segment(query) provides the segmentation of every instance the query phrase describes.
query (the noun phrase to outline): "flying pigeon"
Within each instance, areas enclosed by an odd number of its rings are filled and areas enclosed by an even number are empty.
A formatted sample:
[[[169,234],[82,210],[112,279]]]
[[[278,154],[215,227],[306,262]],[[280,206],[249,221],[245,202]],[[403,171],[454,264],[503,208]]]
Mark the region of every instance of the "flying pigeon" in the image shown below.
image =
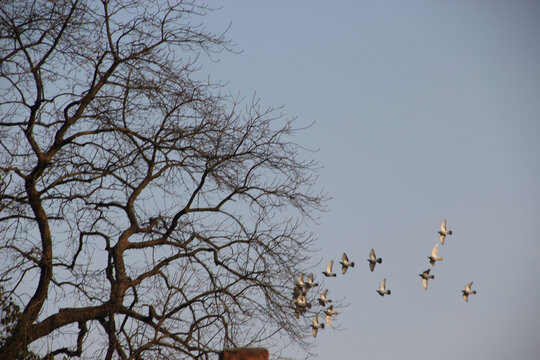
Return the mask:
[[[463,297],[466,302],[468,302],[468,296],[471,294],[476,294],[476,292],[475,290],[471,290],[471,287],[473,283],[472,280],[470,283],[466,284],[465,288],[466,289],[462,290]]]
[[[315,274],[312,273],[308,274],[308,275],[306,284],[307,288],[315,287],[318,286],[318,283],[314,283],[314,275]]]
[[[381,296],[387,295],[389,295],[391,294],[391,290],[390,289],[386,290],[386,278],[384,278],[381,282],[379,286],[379,289],[375,291],[377,291]]]
[[[328,292],[328,289],[325,289],[322,293],[321,291],[320,298],[318,300],[320,305],[323,306],[327,305],[325,304],[331,302],[333,301],[329,299],[328,300],[326,296]]]
[[[325,276],[330,277],[334,277],[338,276],[334,273],[332,273],[333,260],[331,260],[327,266],[326,269],[326,271],[322,272]]]
[[[373,249],[371,249],[368,260],[369,262],[369,267],[372,273],[374,271],[376,263],[382,263],[382,258],[377,258]]]
[[[427,256],[430,261],[431,266],[434,266],[436,261],[443,261],[443,259],[442,257],[438,257],[438,250],[439,244],[436,244],[432,250],[431,256]]]
[[[342,256],[342,260],[340,263],[342,266],[342,274],[345,274],[349,266],[352,267],[354,267],[354,262],[349,262],[349,260],[345,252]]]
[[[428,287],[428,279],[434,279],[434,275],[430,275],[430,269],[427,269],[421,274],[418,275],[422,278],[422,284],[426,291],[427,291]]]
[[[332,315],[338,315],[338,312],[334,311],[333,309],[333,305],[332,305],[328,307],[324,312],[326,316],[326,323],[329,325],[327,326],[331,326]]]
[[[440,236],[440,241],[443,246],[444,244],[444,242],[446,235],[452,235],[453,232],[451,230],[447,230],[446,225],[447,220],[445,218],[441,225],[440,231],[438,232]]]
[[[313,319],[312,322],[312,326],[311,324],[313,336],[316,337],[318,329],[323,329],[324,327],[324,323],[319,323],[318,320],[318,314],[316,314]]]

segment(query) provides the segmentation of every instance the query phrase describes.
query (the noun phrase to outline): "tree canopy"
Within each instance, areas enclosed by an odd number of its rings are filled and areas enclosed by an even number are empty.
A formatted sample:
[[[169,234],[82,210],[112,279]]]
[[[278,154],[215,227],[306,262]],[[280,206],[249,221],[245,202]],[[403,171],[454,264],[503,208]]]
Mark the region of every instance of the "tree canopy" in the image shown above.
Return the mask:
[[[20,308],[0,351],[0,358],[24,357],[29,349],[43,357],[68,356],[111,359],[176,358],[207,358],[228,346],[269,345],[283,337],[305,346],[306,322],[295,319],[292,298],[293,280],[309,259],[313,237],[305,221],[324,208],[325,195],[315,188],[317,164],[305,156],[294,140],[295,125],[275,108],[262,106],[257,98],[246,101],[226,94],[224,87],[199,75],[201,54],[228,51],[232,45],[222,34],[212,34],[201,23],[209,8],[192,1],[151,2],[132,0],[37,0],[32,2],[9,0],[0,4],[0,276],[4,299],[14,299]]]

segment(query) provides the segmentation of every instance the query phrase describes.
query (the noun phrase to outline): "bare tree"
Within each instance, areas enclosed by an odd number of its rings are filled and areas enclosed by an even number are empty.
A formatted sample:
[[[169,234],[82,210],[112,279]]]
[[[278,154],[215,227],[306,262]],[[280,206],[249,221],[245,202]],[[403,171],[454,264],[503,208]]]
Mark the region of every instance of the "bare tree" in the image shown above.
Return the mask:
[[[7,296],[16,300],[22,310],[0,349],[0,359],[23,357],[28,348],[46,358],[67,357],[136,359],[159,358],[208,358],[224,347],[266,344],[284,337],[304,346],[309,327],[295,319],[292,298],[293,279],[309,258],[313,238],[306,225],[313,213],[323,209],[325,196],[314,189],[317,163],[302,158],[292,136],[297,129],[275,109],[262,107],[256,99],[248,102],[222,94],[223,88],[198,75],[198,55],[230,50],[231,45],[223,36],[211,33],[196,22],[209,8],[190,1],[86,0],[5,0],[0,5],[0,122],[0,280]]]

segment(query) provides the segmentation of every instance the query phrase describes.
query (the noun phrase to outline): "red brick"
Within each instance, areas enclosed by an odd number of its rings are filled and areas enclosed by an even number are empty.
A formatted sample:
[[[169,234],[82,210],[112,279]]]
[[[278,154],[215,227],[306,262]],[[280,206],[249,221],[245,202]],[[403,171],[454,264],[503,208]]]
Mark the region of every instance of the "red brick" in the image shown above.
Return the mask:
[[[221,352],[219,358],[221,360],[269,360],[269,355],[268,350],[263,348],[230,348],[232,349],[227,349]]]

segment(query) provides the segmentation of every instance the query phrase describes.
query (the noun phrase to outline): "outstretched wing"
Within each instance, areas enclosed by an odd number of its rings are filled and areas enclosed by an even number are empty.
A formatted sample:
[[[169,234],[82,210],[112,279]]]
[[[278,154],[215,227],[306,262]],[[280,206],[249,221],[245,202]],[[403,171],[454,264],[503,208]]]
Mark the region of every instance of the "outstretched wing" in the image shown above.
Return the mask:
[[[465,288],[466,291],[469,292],[471,291],[471,287],[473,283],[472,281],[466,285]]]
[[[441,224],[441,232],[446,233],[447,231],[446,225],[447,221],[445,218]]]
[[[424,278],[422,278],[422,284],[425,290],[427,290],[428,286],[428,280]]]
[[[345,264],[349,263],[349,260],[346,254],[347,253],[343,253],[342,258],[343,263],[347,263]]]
[[[375,262],[370,262],[369,265],[369,269],[370,267],[371,272],[373,272],[376,264]]]
[[[376,256],[374,250],[375,249],[371,249],[369,256],[369,259],[372,261],[376,261]]]
[[[438,252],[439,244],[437,244],[433,247],[432,252],[432,257],[436,258],[437,256],[438,258]]]
[[[384,292],[385,290],[386,282],[386,278],[384,278],[381,282],[379,287],[380,291]]]
[[[330,261],[326,268],[326,272],[328,273],[332,273],[333,261],[334,260],[330,260]]]

